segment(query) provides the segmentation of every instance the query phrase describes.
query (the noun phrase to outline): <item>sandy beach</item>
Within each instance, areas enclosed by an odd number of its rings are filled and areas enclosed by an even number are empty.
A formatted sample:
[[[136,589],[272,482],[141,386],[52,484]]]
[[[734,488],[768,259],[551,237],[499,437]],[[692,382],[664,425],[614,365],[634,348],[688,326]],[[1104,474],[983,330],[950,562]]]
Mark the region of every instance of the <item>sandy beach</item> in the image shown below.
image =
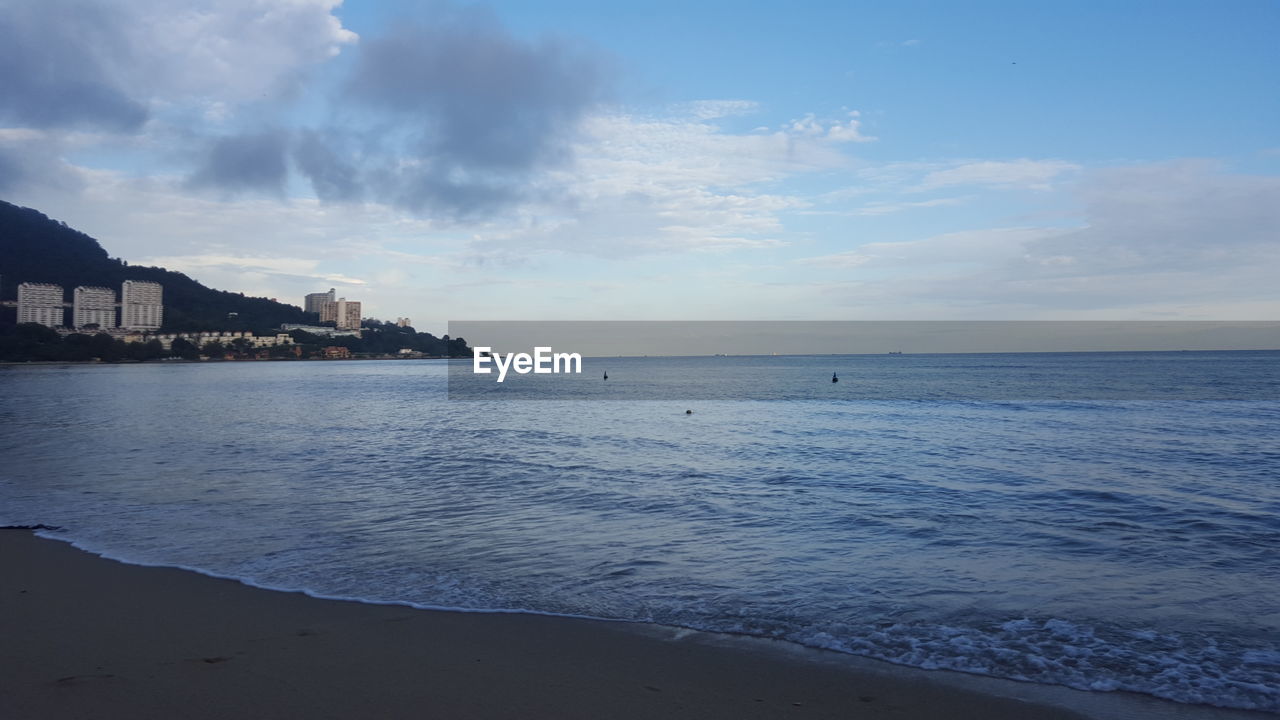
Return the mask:
[[[300,594],[263,590],[182,570],[124,565],[24,531],[0,531],[0,609],[4,640],[0,647],[0,717],[9,718],[758,718],[1075,718],[1074,712],[912,678],[851,667],[832,654],[775,648],[778,643],[742,642],[649,626],[520,614],[457,613],[317,599]]]

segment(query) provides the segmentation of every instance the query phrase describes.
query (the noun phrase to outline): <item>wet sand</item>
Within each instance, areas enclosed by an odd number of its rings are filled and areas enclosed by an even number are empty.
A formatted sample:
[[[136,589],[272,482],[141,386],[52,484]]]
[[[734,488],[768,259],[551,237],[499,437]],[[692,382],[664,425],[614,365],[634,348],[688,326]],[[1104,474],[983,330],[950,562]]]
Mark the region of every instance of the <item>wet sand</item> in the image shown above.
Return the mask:
[[[0,531],[0,718],[478,718],[726,718],[969,718],[986,720],[1082,717],[1070,711],[929,679],[931,673],[858,667],[846,657],[767,641],[737,639],[652,626],[521,614],[460,613],[317,599],[297,593],[269,591],[177,569],[141,567],[110,561],[24,531]]]

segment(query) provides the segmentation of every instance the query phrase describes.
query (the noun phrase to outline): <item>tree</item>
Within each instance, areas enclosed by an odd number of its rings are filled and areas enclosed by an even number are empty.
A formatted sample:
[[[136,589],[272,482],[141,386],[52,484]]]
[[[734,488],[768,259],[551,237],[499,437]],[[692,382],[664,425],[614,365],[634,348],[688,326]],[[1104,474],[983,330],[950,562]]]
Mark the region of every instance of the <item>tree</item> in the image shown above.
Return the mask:
[[[70,361],[89,361],[94,359],[93,336],[79,333],[69,335],[63,339],[63,347],[62,358]]]
[[[16,336],[22,339],[42,344],[56,344],[60,342],[61,336],[53,329],[38,323],[21,323],[16,326]]]
[[[277,359],[291,359],[296,357],[294,348],[297,346],[290,344],[269,346],[268,351],[269,357]]]
[[[153,359],[157,359],[164,356],[164,352],[163,347],[159,340],[153,339],[146,342],[133,342],[128,344],[126,350],[127,356],[130,360],[139,361],[143,361]]]
[[[171,355],[179,357],[188,360],[198,360],[200,355],[200,349],[193,343],[180,337],[173,340],[170,351]]]
[[[93,356],[105,362],[111,362],[119,360],[122,356],[123,342],[118,342],[109,335],[105,333],[98,333],[93,336],[90,342]]]
[[[326,338],[301,330],[296,329],[288,332],[295,344],[312,345],[318,345],[326,341]]]

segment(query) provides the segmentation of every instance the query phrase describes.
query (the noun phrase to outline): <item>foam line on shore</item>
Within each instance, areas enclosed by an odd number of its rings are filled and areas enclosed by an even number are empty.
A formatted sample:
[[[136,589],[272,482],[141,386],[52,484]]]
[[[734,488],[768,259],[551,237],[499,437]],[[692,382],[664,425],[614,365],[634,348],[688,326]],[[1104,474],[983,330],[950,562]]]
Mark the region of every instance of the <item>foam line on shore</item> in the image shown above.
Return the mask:
[[[982,681],[992,691],[1034,702],[1058,699],[1061,706],[1077,708],[1083,705],[1092,708],[1091,717],[1120,717],[1130,720],[1145,716],[1141,701],[1135,706],[1127,700],[1131,696],[1186,710],[1188,717],[1220,717],[1211,712],[1248,712],[1213,706],[1171,701],[1148,694],[1112,688],[1102,689],[1081,688],[1066,684],[1048,684],[943,666],[921,666],[851,651],[841,646],[782,638],[686,625],[653,623],[648,621],[524,609],[483,609],[337,595],[258,582],[254,579],[185,565],[133,560],[114,552],[97,550],[65,534],[66,529],[47,525],[20,525],[14,529],[29,529],[38,537],[67,544],[77,550],[102,559],[142,568],[176,570],[206,578],[224,580],[268,592],[294,594],[320,601],[346,602],[373,607],[400,607],[411,610],[482,616],[525,616],[630,626],[663,638],[696,637],[729,643],[756,642],[797,657],[826,656],[827,661],[848,662],[868,670],[921,675],[932,680],[955,676],[951,683],[962,688]],[[1170,717],[1171,708],[1164,708],[1150,717]],[[1197,711],[1206,711],[1209,715],[1197,715]]]
[[[43,540],[57,540],[87,558],[111,560],[101,571],[110,575],[110,568],[118,567],[180,573],[177,577],[194,578],[182,583],[199,585],[200,580],[227,582],[250,593],[250,598],[306,598],[305,603],[335,603],[343,607],[365,607],[376,613],[403,609],[428,611],[412,617],[433,618],[432,623],[460,622],[492,630],[492,625],[519,630],[510,642],[519,646],[521,633],[529,630],[520,617],[539,627],[546,623],[580,633],[586,628],[607,638],[638,638],[668,649],[692,646],[727,650],[731,657],[767,659],[782,664],[785,671],[809,673],[818,669],[862,682],[937,686],[965,695],[976,693],[997,698],[1017,698],[1019,702],[1057,706],[1044,717],[1068,717],[1059,713],[1064,707],[1085,712],[1088,717],[1103,719],[1169,718],[1214,719],[1257,718],[1259,714],[1177,704],[1128,693],[1091,693],[1060,687],[1038,685],[954,672],[924,670],[752,636],[737,636],[630,621],[614,621],[522,611],[506,612],[420,608],[411,604],[325,598],[299,591],[285,591],[253,585],[234,578],[195,570],[157,564],[132,563],[78,547],[74,541],[43,530],[32,533]],[[487,640],[500,653],[508,640],[501,631]],[[619,647],[618,652],[631,652],[632,648]],[[648,644],[643,651],[655,651]]]
[[[1002,720],[1029,717],[1080,720],[1076,713],[1013,699],[764,651],[762,647],[662,638],[639,626],[533,615],[427,612],[407,608],[322,600],[295,593],[272,592],[177,569],[109,562],[66,544],[11,532],[0,540],[0,556],[10,570],[0,577],[0,614],[12,623],[0,652],[0,675],[10,681],[0,699],[0,716],[122,718],[180,716],[193,720],[239,716],[339,718],[354,717],[582,718],[705,718],[715,720],[787,717],[833,718],[850,716],[912,718],[947,716]]]

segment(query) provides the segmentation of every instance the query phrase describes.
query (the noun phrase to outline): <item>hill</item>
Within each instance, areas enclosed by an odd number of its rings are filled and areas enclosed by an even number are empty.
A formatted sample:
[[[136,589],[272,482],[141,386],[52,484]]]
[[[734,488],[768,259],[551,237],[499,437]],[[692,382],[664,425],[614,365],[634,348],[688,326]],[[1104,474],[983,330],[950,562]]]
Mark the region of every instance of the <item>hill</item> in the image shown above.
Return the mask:
[[[121,285],[126,279],[157,282],[164,287],[164,331],[247,330],[262,333],[273,331],[283,323],[313,323],[317,318],[298,307],[262,298],[208,288],[184,274],[157,267],[134,266],[110,256],[97,240],[35,210],[0,201],[0,300],[16,300],[16,286],[23,281],[62,284],[68,302],[73,288],[81,285],[110,287],[119,295]],[[0,316],[0,323],[15,323],[14,310],[6,309]]]

